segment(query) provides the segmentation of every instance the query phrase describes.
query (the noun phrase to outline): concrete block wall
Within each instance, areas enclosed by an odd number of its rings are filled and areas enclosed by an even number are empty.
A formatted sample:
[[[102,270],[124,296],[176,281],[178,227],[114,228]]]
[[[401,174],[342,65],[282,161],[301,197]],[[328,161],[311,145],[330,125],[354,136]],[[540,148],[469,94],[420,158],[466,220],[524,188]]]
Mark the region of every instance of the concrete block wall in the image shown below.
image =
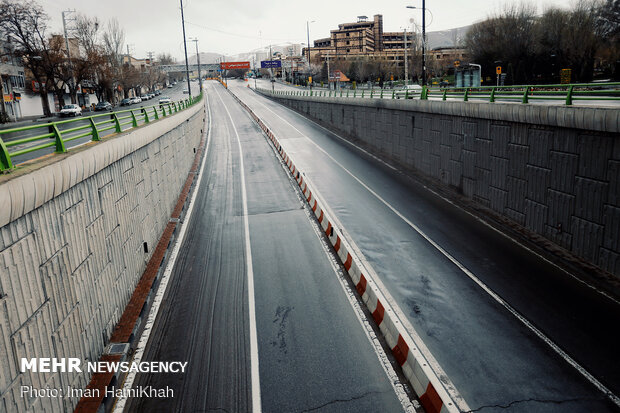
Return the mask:
[[[575,107],[489,103],[299,97],[277,95],[272,98],[341,132],[343,136],[360,140],[377,155],[390,162],[413,168],[455,189],[476,202],[542,236],[612,274],[620,276],[620,110],[609,108]]]
[[[0,184],[0,412],[51,412],[72,411],[80,398],[23,397],[20,392],[21,385],[38,388],[84,388],[91,377],[86,373],[20,373],[19,359],[38,357],[78,357],[85,362],[98,360],[169,218],[192,163],[203,123],[203,107],[198,105],[183,112],[78,152],[50,165]],[[144,250],[144,242],[148,247],[148,254]]]

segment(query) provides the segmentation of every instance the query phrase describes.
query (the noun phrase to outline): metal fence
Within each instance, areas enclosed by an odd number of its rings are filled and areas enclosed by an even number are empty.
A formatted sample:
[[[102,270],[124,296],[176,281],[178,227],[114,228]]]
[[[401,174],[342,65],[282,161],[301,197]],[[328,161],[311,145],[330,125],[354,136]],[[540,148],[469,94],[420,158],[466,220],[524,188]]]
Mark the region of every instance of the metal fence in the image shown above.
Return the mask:
[[[100,141],[102,136],[121,133],[174,114],[193,105],[202,99],[202,92],[200,95],[174,102],[112,112],[84,117],[10,129],[0,130],[0,171],[9,170],[15,167],[13,160],[17,157],[49,148],[54,148],[54,153],[63,153],[68,151],[67,143],[89,137],[89,141]]]
[[[604,101],[620,101],[620,82],[612,83],[592,83],[544,85],[495,86],[473,87],[421,87],[414,89],[383,89],[359,90],[281,90],[271,91],[267,89],[258,89],[269,94],[289,96],[305,96],[361,98],[440,100],[455,100],[466,101],[473,100],[491,102],[506,101],[511,102],[530,103],[534,100],[561,101],[566,105],[572,105],[577,101],[599,102]]]

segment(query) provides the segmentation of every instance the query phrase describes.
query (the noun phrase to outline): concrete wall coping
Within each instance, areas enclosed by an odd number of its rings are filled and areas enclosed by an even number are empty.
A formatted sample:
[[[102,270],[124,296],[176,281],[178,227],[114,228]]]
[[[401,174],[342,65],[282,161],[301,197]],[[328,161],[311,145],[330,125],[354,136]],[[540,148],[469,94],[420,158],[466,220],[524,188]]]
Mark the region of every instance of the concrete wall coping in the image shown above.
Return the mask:
[[[620,133],[620,109],[612,108],[576,106],[533,104],[505,103],[469,102],[404,99],[385,99],[293,96],[273,95],[269,93],[259,92],[276,99],[287,99],[303,101],[311,101],[334,104],[382,108],[454,116],[522,123],[537,125],[579,129],[612,133]]]
[[[108,140],[104,138],[101,142],[85,150],[77,152],[46,166],[0,184],[0,227],[1,227],[30,212],[84,180],[129,154],[149,144],[189,119],[203,109],[203,104],[198,104],[174,115],[129,131],[121,135]]]

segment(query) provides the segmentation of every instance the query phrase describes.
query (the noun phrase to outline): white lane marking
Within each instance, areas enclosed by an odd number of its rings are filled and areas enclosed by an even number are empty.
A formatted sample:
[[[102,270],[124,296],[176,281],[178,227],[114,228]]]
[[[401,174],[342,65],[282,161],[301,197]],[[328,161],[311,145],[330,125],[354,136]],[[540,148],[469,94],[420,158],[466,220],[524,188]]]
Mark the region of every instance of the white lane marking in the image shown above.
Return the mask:
[[[202,159],[202,163],[196,184],[187,211],[186,218],[181,225],[178,238],[170,254],[170,258],[162,276],[161,282],[154,299],[142,334],[136,348],[133,359],[134,362],[140,363],[144,354],[158,314],[177,259],[180,248],[184,240],[188,225],[191,219],[195,203],[201,182],[206,163],[207,156],[211,140],[211,127],[212,123],[211,110],[209,102],[208,95],[205,95],[208,112],[208,119],[207,142]],[[123,384],[123,390],[122,394],[129,394],[129,390],[133,386],[137,373],[130,370]],[[114,406],[113,413],[122,413],[125,407],[127,401],[127,397],[123,396],[118,398]]]
[[[250,333],[251,376],[252,388],[252,409],[253,413],[261,413],[261,399],[260,386],[259,365],[255,305],[254,280],[248,216],[247,199],[247,195],[244,170],[243,153],[240,138],[233,119],[219,92],[215,89],[217,95],[227,113],[236,136],[240,155],[240,168],[244,224],[245,236],[245,246],[247,266],[248,290],[248,298]]]
[[[377,336],[363,310],[332,251],[331,247],[323,236],[315,217],[305,199],[301,194],[301,190],[290,173],[284,162],[273,145],[267,142],[274,153],[281,167],[284,171],[314,231],[343,290],[358,320],[362,326],[363,330],[371,345],[391,385],[405,412],[412,413],[424,411],[416,400],[412,403],[401,381],[389,360]],[[308,178],[304,176],[304,179],[310,182]],[[253,121],[247,112],[249,118]]]
[[[605,386],[549,338],[537,328],[508,303],[492,290],[468,269],[432,239],[415,224],[408,219],[401,213],[367,185],[358,178],[311,139],[290,123],[274,112],[261,102],[255,99],[260,104],[307,139],[368,191],[419,234],[429,243],[440,252],[473,281],[483,289],[486,293],[507,310],[524,325],[540,338],[544,342],[570,365],[592,384],[605,394],[618,406],[620,406],[620,398]]]

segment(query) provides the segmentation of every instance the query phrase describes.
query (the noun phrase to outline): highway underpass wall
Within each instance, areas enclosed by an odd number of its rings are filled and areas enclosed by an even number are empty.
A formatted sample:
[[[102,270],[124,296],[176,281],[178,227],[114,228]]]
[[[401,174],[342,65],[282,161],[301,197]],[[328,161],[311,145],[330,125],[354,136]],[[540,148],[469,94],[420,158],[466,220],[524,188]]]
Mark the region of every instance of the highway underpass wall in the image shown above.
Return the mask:
[[[21,396],[21,385],[37,388],[84,388],[91,376],[83,369],[83,373],[20,373],[19,359],[39,357],[77,357],[84,363],[98,360],[138,281],[168,221],[191,166],[200,141],[204,115],[204,106],[199,104],[177,114],[85,148],[43,167],[0,183],[0,412],[49,412],[72,411],[80,398]]]
[[[284,96],[276,95],[274,99],[338,132],[345,137],[358,142],[385,161],[416,171],[454,189],[477,204],[489,208],[503,218],[547,239],[585,260],[615,275],[620,277],[620,110],[609,108],[573,107],[527,104],[364,99]]]

